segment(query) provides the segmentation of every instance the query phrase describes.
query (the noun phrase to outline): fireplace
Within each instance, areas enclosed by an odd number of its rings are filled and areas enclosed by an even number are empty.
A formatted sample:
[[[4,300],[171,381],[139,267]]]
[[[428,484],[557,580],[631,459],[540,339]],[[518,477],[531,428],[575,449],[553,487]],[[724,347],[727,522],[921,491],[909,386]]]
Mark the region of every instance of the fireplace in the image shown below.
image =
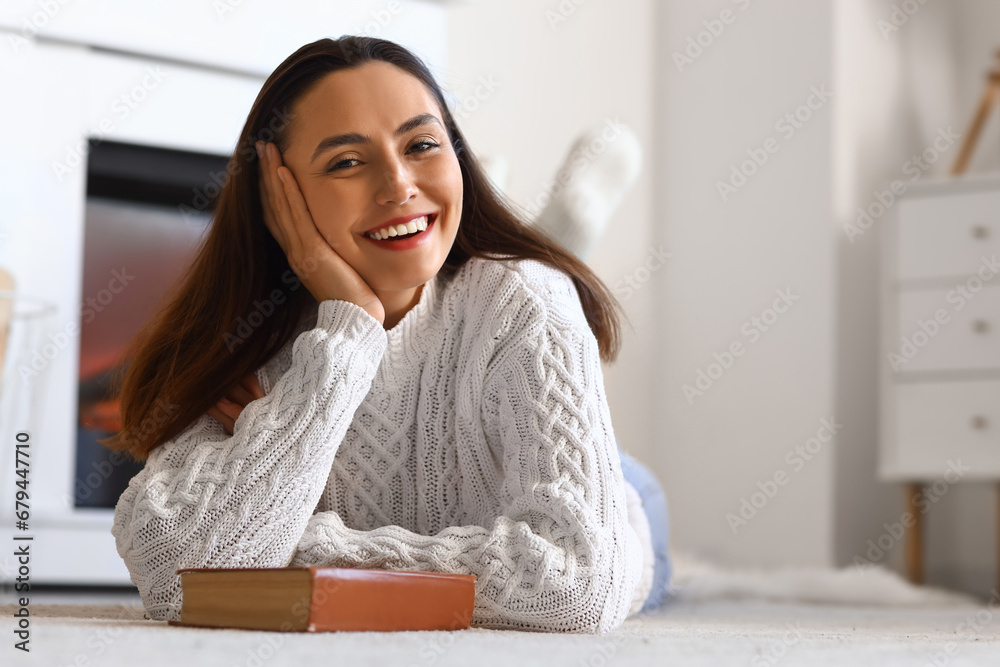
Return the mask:
[[[112,395],[113,375],[118,366],[129,363],[123,352],[127,344],[156,309],[165,295],[187,269],[210,223],[210,216],[228,158],[223,156],[129,144],[92,140],[88,156],[80,327],[74,491],[74,506],[113,508],[132,476],[142,467],[120,452],[112,452],[98,442],[121,429],[117,402]]]

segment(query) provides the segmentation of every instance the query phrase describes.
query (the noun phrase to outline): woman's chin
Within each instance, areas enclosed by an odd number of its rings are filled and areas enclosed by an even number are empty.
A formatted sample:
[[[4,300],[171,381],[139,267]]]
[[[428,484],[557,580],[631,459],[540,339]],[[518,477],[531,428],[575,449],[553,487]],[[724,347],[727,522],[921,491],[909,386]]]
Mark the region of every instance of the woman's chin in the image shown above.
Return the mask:
[[[375,272],[371,275],[361,274],[374,291],[399,291],[417,287],[432,279],[440,270],[443,265],[443,260],[432,262],[406,263],[402,266]]]

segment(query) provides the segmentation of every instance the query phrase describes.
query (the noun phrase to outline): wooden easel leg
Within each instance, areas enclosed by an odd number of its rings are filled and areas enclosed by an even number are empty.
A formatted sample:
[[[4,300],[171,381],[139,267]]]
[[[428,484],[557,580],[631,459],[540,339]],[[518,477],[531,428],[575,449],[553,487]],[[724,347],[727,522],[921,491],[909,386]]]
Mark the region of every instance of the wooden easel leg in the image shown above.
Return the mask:
[[[985,91],[957,159],[951,171],[951,175],[959,175],[965,172],[986,119],[995,102],[1000,91],[1000,72],[994,72],[989,77]]]
[[[920,585],[924,583],[923,532],[923,516],[916,503],[918,497],[922,494],[923,488],[922,482],[904,483],[905,503],[906,511],[910,513],[914,521],[913,525],[906,531],[906,537],[904,558],[907,578],[911,583]]]

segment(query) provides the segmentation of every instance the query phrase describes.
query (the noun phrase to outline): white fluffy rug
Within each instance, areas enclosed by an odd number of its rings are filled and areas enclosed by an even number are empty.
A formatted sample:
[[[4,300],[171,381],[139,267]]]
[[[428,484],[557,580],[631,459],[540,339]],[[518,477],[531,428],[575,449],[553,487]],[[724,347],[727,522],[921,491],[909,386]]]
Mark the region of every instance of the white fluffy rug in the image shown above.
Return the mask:
[[[472,629],[454,632],[330,633],[313,635],[179,628],[145,619],[137,597],[98,598],[35,593],[31,606],[31,653],[14,650],[12,595],[5,592],[2,607],[3,665],[122,665],[198,665],[258,667],[284,665],[323,665],[428,667],[454,665],[571,666],[636,665],[736,665],[758,667],[777,665],[1000,665],[1000,599],[984,601],[935,589],[914,587],[883,568],[859,570],[792,569],[765,571],[723,570],[679,556],[675,558],[675,595],[661,611],[628,620],[620,630],[607,636],[569,635]]]

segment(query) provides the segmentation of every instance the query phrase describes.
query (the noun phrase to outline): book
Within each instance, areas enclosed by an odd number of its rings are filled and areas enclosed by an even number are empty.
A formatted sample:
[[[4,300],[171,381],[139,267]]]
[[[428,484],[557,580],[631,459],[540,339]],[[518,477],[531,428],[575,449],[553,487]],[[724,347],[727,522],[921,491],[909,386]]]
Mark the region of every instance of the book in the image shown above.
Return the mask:
[[[278,568],[188,568],[176,570],[181,579],[182,603],[180,619],[167,621],[170,625],[303,632],[356,631],[452,630],[470,628],[474,602],[476,577],[472,575],[374,569],[311,566]]]

